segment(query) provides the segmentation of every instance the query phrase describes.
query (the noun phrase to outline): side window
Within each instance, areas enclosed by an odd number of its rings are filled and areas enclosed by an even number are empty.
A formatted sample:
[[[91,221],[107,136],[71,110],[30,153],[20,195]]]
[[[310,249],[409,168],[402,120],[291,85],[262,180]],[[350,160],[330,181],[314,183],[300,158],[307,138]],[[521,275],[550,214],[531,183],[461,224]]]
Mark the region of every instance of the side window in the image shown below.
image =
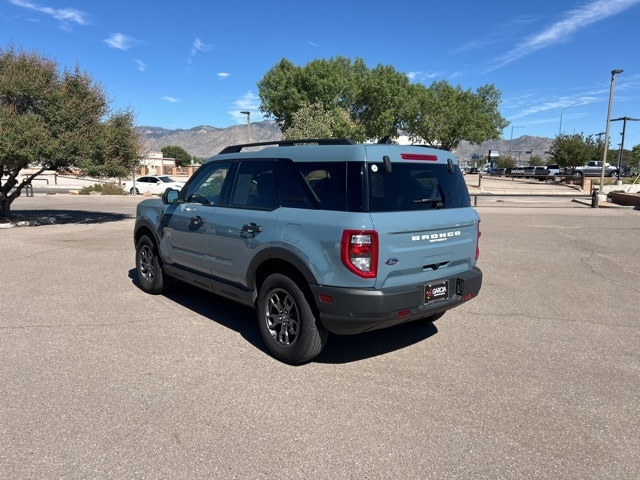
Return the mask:
[[[315,162],[311,163],[298,163],[297,166],[304,180],[308,186],[313,196],[313,199],[320,209],[342,211],[346,211],[346,164],[343,162]]]
[[[241,161],[236,174],[229,205],[235,207],[262,209],[272,210],[278,206],[278,199],[276,194],[275,161],[261,160],[250,161]]]
[[[315,206],[308,193],[309,188],[305,188],[305,179],[294,163],[290,160],[278,160],[278,182],[281,200],[283,207],[306,209],[314,209]]]
[[[189,186],[186,196],[186,201],[192,203],[199,203],[205,205],[219,205],[221,201],[221,193],[231,165],[230,163],[211,163],[198,171],[196,176]]]

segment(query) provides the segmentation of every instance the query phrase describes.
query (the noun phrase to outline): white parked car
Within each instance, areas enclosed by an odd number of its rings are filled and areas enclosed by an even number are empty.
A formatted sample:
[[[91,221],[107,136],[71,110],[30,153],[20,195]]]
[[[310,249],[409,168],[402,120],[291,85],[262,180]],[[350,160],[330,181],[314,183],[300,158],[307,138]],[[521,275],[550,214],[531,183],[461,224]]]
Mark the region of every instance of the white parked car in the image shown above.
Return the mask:
[[[135,192],[134,189],[134,184],[133,180],[128,180],[124,182],[123,188],[128,192],[132,194],[139,194],[148,192],[152,194],[161,195],[168,188],[179,190],[184,186],[185,182],[179,182],[168,176],[153,176],[147,175],[145,176],[141,176],[135,179]]]

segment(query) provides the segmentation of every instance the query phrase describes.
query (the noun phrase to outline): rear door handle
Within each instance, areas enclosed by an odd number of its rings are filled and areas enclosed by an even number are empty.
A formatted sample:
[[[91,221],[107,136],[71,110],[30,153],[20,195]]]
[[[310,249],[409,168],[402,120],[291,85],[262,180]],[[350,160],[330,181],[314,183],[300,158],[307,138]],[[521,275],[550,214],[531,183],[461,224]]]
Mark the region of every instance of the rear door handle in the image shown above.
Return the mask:
[[[250,238],[255,237],[255,236],[263,231],[263,227],[258,225],[254,223],[244,224],[241,230],[240,234],[242,238]]]
[[[201,216],[191,217],[190,222],[191,226],[196,227],[198,227],[204,224],[204,220]]]

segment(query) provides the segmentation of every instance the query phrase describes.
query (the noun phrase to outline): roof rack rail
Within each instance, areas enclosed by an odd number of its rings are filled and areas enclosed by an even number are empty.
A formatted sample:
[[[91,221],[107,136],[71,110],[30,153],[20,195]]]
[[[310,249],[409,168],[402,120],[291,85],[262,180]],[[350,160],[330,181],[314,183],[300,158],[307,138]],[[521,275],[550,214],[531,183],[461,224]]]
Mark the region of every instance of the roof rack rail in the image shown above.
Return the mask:
[[[291,146],[303,144],[330,145],[355,145],[354,141],[350,139],[300,139],[298,140],[284,140],[264,142],[243,144],[228,146],[218,153],[221,154],[237,153],[246,148],[253,147],[261,147],[273,145],[282,146]]]

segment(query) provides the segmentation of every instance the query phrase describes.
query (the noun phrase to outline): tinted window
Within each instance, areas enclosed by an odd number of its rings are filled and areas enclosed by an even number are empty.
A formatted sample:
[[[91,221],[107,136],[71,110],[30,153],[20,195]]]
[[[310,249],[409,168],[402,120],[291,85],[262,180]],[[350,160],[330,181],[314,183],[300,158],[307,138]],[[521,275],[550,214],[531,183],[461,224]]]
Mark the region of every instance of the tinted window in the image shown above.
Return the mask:
[[[254,208],[259,209],[274,209],[277,205],[276,188],[274,170],[274,162],[261,160],[254,161],[242,161],[239,166],[231,193],[230,206]]]
[[[375,212],[441,209],[470,207],[470,202],[468,192],[462,175],[458,166],[454,166],[454,172],[450,173],[447,165],[419,162],[414,163],[392,163],[392,172],[387,172],[382,164],[370,164],[368,169],[369,191],[369,211]]]
[[[312,203],[322,210],[331,210],[346,211],[346,164],[343,162],[314,162],[312,163],[297,163],[295,166],[298,170],[311,196]]]
[[[279,188],[282,205],[292,208],[299,208],[344,211],[362,211],[363,198],[362,193],[362,162],[329,162],[295,163],[290,160],[280,160],[278,165],[279,181]]]
[[[313,201],[308,187],[306,184],[303,174],[299,171],[297,166],[290,160],[278,160],[278,183],[282,207],[310,209],[317,208],[317,206]]]
[[[186,195],[186,201],[193,203],[198,203],[206,205],[219,205],[221,201],[221,192],[230,167],[230,163],[212,163],[200,168],[189,185]]]

